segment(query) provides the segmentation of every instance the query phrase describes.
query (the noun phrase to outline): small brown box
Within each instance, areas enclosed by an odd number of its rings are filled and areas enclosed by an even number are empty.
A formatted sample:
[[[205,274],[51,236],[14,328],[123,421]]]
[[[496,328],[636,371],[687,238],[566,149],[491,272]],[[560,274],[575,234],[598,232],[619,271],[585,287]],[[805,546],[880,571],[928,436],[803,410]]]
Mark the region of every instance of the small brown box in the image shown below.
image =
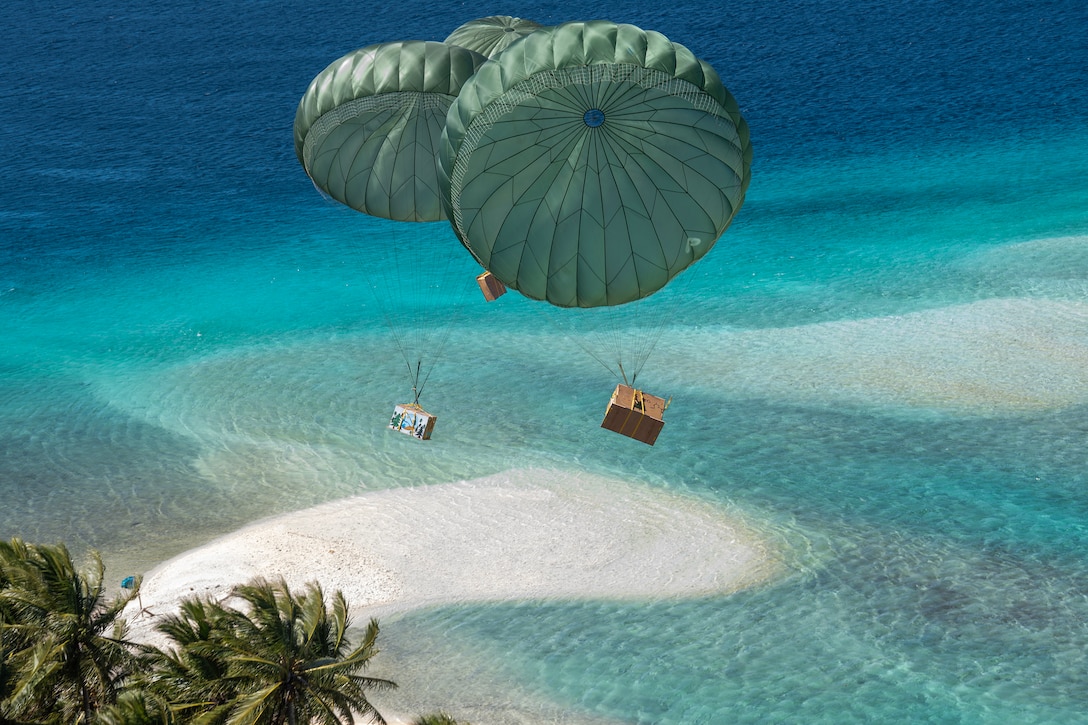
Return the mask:
[[[651,445],[654,444],[664,424],[662,417],[667,403],[663,398],[648,394],[619,383],[613,393],[602,423],[602,427]]]
[[[506,290],[506,286],[491,273],[488,270],[476,277],[477,282],[486,300],[490,302],[505,294]]]

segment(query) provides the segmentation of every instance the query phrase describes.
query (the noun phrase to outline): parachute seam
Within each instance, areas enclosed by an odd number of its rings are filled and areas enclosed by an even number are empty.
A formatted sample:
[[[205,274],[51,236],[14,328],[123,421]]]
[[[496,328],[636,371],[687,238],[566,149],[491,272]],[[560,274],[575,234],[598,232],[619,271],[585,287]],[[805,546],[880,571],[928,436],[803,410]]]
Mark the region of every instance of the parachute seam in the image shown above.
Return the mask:
[[[495,123],[526,100],[546,90],[572,85],[590,86],[599,83],[631,83],[644,88],[656,88],[670,95],[685,98],[695,109],[735,122],[728,112],[711,96],[694,84],[659,71],[632,64],[596,64],[592,65],[540,71],[517,83],[482,109],[470,121],[455,155],[450,181],[454,225],[461,239],[468,239],[459,200],[464,188],[468,160]]]
[[[398,109],[414,103],[424,112],[439,109],[445,112],[453,102],[454,97],[440,94],[411,91],[391,92],[352,100],[338,106],[322,115],[311,124],[303,144],[303,159],[305,168],[308,172],[312,169],[315,149],[329,134],[340,126],[361,116],[366,113]]]
[[[451,220],[459,238],[471,249],[472,243],[466,224],[466,211],[461,202],[474,156],[495,140],[489,136],[490,130],[506,116],[528,100],[548,90],[571,88],[572,97],[579,97],[593,107],[617,106],[625,110],[629,105],[623,97],[628,92],[637,94],[632,87],[655,90],[663,94],[684,100],[690,109],[718,119],[734,130],[729,142],[743,154],[739,119],[715,97],[697,84],[659,70],[629,63],[600,63],[587,66],[542,70],[512,84],[507,90],[474,113],[469,119],[457,147],[453,152],[448,181]],[[677,275],[676,260],[695,258],[691,248],[681,243],[669,250],[659,241],[659,262],[631,252],[622,268],[630,263],[638,296],[647,295],[657,287],[646,290],[636,261],[640,260],[662,270],[666,283]],[[543,298],[555,304],[582,306],[576,290],[574,300],[553,301],[548,293],[553,277],[548,260]],[[684,235],[681,242],[691,238],[687,226],[672,212],[671,219]],[[642,205],[649,221],[654,218],[653,208],[664,198],[659,192],[653,206]],[[658,144],[653,144],[659,151],[669,156],[682,166],[686,164]],[[516,281],[529,250],[526,246],[519,261]],[[498,238],[485,237],[477,242],[492,247]],[[613,304],[608,298],[608,279],[606,274],[601,280],[605,285],[605,304]],[[478,215],[486,200],[474,205],[472,213]],[[600,94],[578,92],[580,88],[601,90]],[[654,168],[673,178],[664,168],[655,162]],[[716,238],[725,229],[714,223]],[[623,219],[630,236],[631,218]],[[622,126],[622,113],[612,116]],[[724,208],[735,211],[727,197]],[[488,162],[484,153],[481,163],[486,167]],[[725,159],[719,159],[727,167],[733,166]],[[576,284],[581,275],[576,267]],[[521,289],[516,283],[510,286]]]

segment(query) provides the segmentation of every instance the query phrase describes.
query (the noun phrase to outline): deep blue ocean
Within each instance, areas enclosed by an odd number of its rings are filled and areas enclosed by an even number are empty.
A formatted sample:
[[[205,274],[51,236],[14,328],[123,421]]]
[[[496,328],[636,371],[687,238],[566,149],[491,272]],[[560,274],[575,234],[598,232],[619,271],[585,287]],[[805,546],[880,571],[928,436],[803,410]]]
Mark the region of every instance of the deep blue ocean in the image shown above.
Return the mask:
[[[535,697],[555,708],[535,722],[695,723],[1088,723],[1088,5],[1081,0],[739,0],[727,4],[592,2],[498,4],[257,1],[219,3],[8,1],[0,15],[0,535],[99,550],[117,580],[258,518],[374,489],[467,479],[525,466],[598,473],[719,501],[765,533],[787,566],[783,577],[730,597],[644,603],[560,602],[450,607],[407,615],[382,628],[388,655],[406,663],[416,652],[445,652],[451,680],[499,681],[489,722],[504,722],[503,698]],[[657,445],[646,446],[598,428],[615,379],[574,336],[515,294],[486,306],[475,294],[438,304],[459,308],[422,402],[439,416],[432,441],[422,443],[384,428],[394,405],[410,391],[370,281],[389,271],[388,251],[454,237],[444,224],[393,226],[330,203],[313,188],[293,153],[294,108],[313,77],[339,56],[375,41],[443,38],[465,21],[505,13],[547,24],[602,17],[662,32],[716,67],[750,125],[755,156],[747,203],[713,251],[684,275],[639,383],[673,400]]]

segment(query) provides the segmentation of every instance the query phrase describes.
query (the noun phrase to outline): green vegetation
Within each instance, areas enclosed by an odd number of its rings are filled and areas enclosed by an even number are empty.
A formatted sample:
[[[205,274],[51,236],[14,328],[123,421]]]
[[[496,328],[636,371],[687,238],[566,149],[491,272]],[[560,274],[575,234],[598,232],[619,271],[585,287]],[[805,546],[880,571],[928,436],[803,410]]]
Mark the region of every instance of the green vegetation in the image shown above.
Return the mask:
[[[257,579],[234,589],[229,604],[194,597],[184,601],[176,614],[165,616],[156,629],[170,641],[165,649],[129,641],[122,611],[137,593],[139,586],[112,600],[104,596],[104,565],[95,553],[87,570],[76,567],[65,545],[33,545],[14,539],[0,542],[0,723],[19,725],[341,725],[356,722],[386,722],[367,698],[367,693],[395,688],[395,682],[362,674],[377,653],[378,622],[370,620],[357,645],[352,645],[347,603],[339,590],[328,597],[316,582],[292,592],[284,581]],[[417,725],[457,725],[447,714],[439,713],[419,718]]]

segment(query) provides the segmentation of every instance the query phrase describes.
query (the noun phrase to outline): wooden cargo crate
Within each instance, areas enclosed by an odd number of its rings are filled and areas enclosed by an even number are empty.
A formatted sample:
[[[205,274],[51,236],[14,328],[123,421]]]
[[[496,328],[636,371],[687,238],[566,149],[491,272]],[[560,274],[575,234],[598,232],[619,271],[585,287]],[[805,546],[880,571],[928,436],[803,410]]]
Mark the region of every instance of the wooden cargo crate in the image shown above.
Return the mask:
[[[490,302],[503,295],[506,291],[506,286],[491,273],[488,270],[476,277],[477,282],[486,300]]]
[[[605,428],[653,446],[664,424],[663,414],[667,404],[664,399],[619,383],[613,393],[601,426]]]
[[[396,405],[388,427],[423,440],[429,439],[433,430],[437,417],[428,413],[418,405],[412,404]]]

